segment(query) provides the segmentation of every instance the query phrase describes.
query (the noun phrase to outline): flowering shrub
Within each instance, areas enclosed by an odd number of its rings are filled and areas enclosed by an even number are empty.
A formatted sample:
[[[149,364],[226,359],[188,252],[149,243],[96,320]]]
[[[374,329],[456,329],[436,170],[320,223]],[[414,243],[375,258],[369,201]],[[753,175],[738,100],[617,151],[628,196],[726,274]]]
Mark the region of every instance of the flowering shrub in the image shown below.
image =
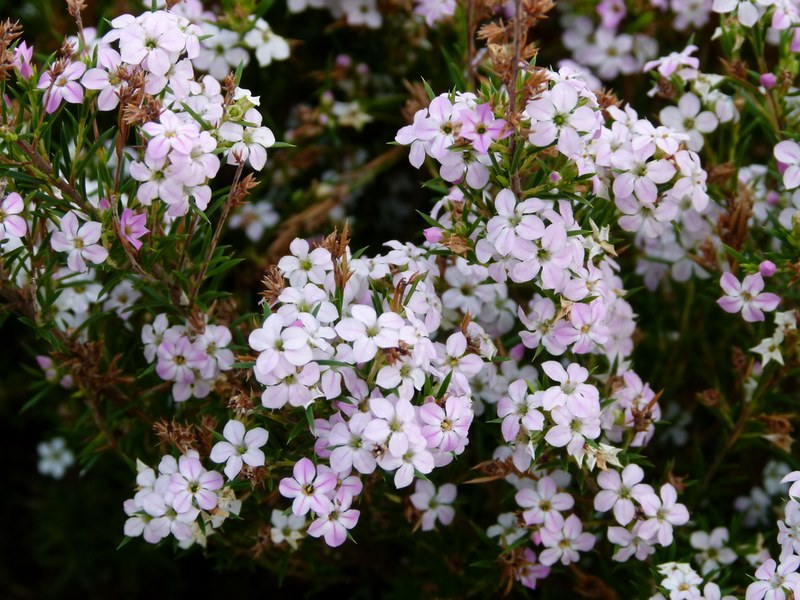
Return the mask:
[[[546,599],[567,593],[600,598],[786,599],[800,596],[800,464],[791,446],[797,402],[797,282],[800,278],[800,143],[797,92],[800,10],[793,2],[592,2],[535,0],[387,3],[342,0],[278,3],[235,0],[213,8],[197,0],[169,0],[87,21],[96,8],[68,0],[65,38],[36,38],[10,19],[0,25],[0,268],[4,323],[25,354],[26,379],[8,371],[15,423],[42,436],[25,444],[41,475],[93,489],[108,488],[117,511],[94,514],[103,556],[116,536],[119,556],[145,555],[152,544],[161,560],[202,554],[228,570],[266,569],[291,590],[405,597],[486,597],[530,590]],[[348,50],[320,62],[329,37]]]

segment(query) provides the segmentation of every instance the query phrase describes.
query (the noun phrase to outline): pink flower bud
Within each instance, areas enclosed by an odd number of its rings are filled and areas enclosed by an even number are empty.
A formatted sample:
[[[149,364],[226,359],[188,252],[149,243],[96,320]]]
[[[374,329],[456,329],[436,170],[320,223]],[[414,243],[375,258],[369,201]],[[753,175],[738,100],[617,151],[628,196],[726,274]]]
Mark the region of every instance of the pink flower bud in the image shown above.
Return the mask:
[[[336,56],[335,65],[340,68],[344,68],[345,69],[351,66],[352,60],[350,56],[346,54],[340,54]]]
[[[443,232],[440,228],[436,227],[430,227],[423,230],[423,234],[427,242],[432,243],[437,243],[441,242],[444,238]]]
[[[101,198],[98,204],[98,209],[101,211],[105,211],[109,209],[110,209],[110,205],[109,201],[105,198]]]
[[[511,348],[509,352],[509,357],[516,361],[522,360],[525,350],[525,346],[522,344],[518,344]]]
[[[792,41],[790,45],[790,50],[793,52],[800,52],[800,28],[795,28],[793,36]]]
[[[561,178],[561,175],[557,172],[552,172],[550,175],[550,180],[552,183],[556,183],[560,182]]]
[[[759,272],[762,276],[767,277],[771,277],[776,273],[777,269],[776,265],[772,261],[766,260],[761,262],[759,266]]]
[[[759,80],[762,86],[767,89],[772,89],[775,85],[777,80],[775,75],[772,73],[764,73],[760,76]]]
[[[780,200],[780,194],[773,190],[767,193],[766,199],[766,203],[773,207],[777,206]]]

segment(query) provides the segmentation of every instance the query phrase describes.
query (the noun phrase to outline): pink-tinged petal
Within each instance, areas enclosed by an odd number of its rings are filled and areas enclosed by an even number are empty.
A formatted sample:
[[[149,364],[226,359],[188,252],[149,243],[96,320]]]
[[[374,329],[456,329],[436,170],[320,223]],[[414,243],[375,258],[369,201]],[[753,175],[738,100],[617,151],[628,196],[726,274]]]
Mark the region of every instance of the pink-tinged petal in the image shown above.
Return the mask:
[[[660,495],[665,506],[673,505],[677,500],[677,492],[675,488],[670,484],[663,484],[660,490]]]
[[[734,275],[729,272],[724,272],[720,280],[720,285],[722,289],[726,294],[731,295],[738,295],[741,290],[741,285]]]
[[[231,418],[224,427],[223,432],[224,437],[232,444],[236,446],[243,444],[245,433],[245,427],[242,422]]]
[[[550,477],[543,477],[538,483],[537,488],[539,493],[541,497],[546,498],[552,498],[556,494],[557,490],[557,486],[554,480]]]
[[[77,250],[72,250],[68,256],[67,261],[67,265],[70,270],[81,273],[85,272],[89,269],[82,257],[81,252]]]
[[[326,534],[331,527],[331,522],[326,516],[315,520],[310,524],[307,530],[307,534],[312,537],[319,538]]]
[[[281,495],[287,498],[295,498],[302,494],[301,492],[304,486],[301,486],[295,479],[287,477],[282,479],[279,484],[279,490]]]
[[[371,442],[381,443],[385,441],[391,433],[391,431],[387,422],[381,419],[375,419],[366,426],[363,432],[363,437]]]
[[[662,505],[660,498],[654,493],[650,494],[644,494],[638,497],[637,500],[647,515],[655,515]]]
[[[787,165],[800,163],[800,145],[793,141],[789,140],[785,140],[777,144],[774,149],[774,155],[777,160]]]
[[[242,459],[248,466],[255,467],[264,466],[265,462],[265,455],[263,451],[259,449],[255,448],[250,448],[246,453],[242,455]]]
[[[750,322],[760,322],[765,320],[765,317],[762,311],[757,308],[753,303],[744,303],[742,310],[742,316],[745,321]]]
[[[109,86],[103,89],[98,96],[97,101],[99,110],[104,111],[112,110],[118,106],[119,102],[119,97],[115,88]]]
[[[562,365],[555,361],[547,361],[542,364],[542,368],[551,380],[561,383],[563,383],[567,380],[568,376]]]
[[[309,496],[304,493],[300,493],[296,495],[293,501],[292,508],[293,513],[297,516],[302,516],[306,514],[311,510],[312,506],[312,496]]]
[[[83,102],[84,92],[83,88],[77,82],[70,82],[61,89],[61,93],[64,100],[69,103],[75,104],[79,104]]]
[[[79,226],[78,218],[74,213],[70,211],[61,219],[60,228],[69,239],[77,238]]]
[[[100,238],[102,234],[102,227],[100,223],[92,221],[86,223],[79,228],[78,235],[82,240],[84,245],[91,245],[96,243]]]
[[[83,257],[95,264],[100,264],[108,258],[108,252],[103,246],[98,245],[84,247],[81,253]]]
[[[216,507],[218,502],[217,494],[212,491],[206,489],[202,489],[195,493],[195,497],[200,508],[204,510],[210,510]],[[221,475],[219,474],[221,479]]]
[[[505,441],[510,442],[514,440],[519,432],[520,426],[518,416],[512,414],[505,417],[501,425],[502,434]]]
[[[46,94],[46,100],[45,111],[47,114],[51,114],[57,110],[61,103],[62,99],[61,88],[55,87],[50,89]]]
[[[377,397],[372,399],[371,398],[369,405],[370,409],[375,416],[381,419],[390,420],[395,416],[395,406],[388,400],[381,397]]]
[[[684,505],[680,504],[676,504],[669,512],[668,517],[670,522],[674,525],[678,526],[683,525],[688,522],[689,518],[689,514],[687,509]]]
[[[551,503],[552,507],[559,511],[564,511],[569,509],[574,506],[574,500],[570,494],[564,493],[559,493],[554,495],[551,499]]]
[[[323,494],[316,493],[312,496],[303,496],[310,499],[309,508],[318,514],[329,514],[333,508],[332,500]]]
[[[147,156],[157,160],[166,157],[170,150],[171,146],[168,140],[162,136],[158,136],[149,140],[147,145],[146,152]]]
[[[789,190],[795,189],[796,187],[800,186],[800,166],[794,165],[790,165],[786,170],[783,175],[784,186]]]
[[[378,317],[375,311],[372,307],[365,305],[355,305],[351,307],[351,313],[354,318],[368,327],[374,326],[377,322]]]
[[[267,156],[267,152],[262,146],[255,144],[248,145],[249,151],[248,159],[252,168],[257,171],[261,171],[266,164]]]
[[[547,548],[540,553],[539,559],[540,563],[546,566],[550,566],[556,563],[560,558],[562,553],[561,550],[553,548]]]
[[[188,491],[184,490],[177,493],[173,499],[172,505],[176,512],[180,513],[184,513],[188,511],[192,508],[192,495]]]
[[[343,339],[347,341],[354,341],[362,337],[366,334],[366,326],[360,321],[353,318],[344,318],[336,325],[335,329],[336,333]]]
[[[210,455],[210,459],[214,462],[220,464],[225,462],[230,458],[238,453],[238,452],[233,445],[227,442],[217,442],[212,448]]]
[[[627,499],[620,499],[614,506],[614,515],[619,524],[625,526],[635,517],[635,508],[632,502]]]
[[[224,482],[222,475],[216,471],[212,470],[206,472],[201,475],[198,481],[203,488],[210,490],[215,490],[219,489],[223,486]]]
[[[601,512],[606,512],[612,509],[617,501],[618,497],[618,494],[609,490],[603,490],[596,495],[594,501],[594,509]]]
[[[190,481],[198,481],[204,470],[199,460],[189,456],[183,456],[179,461],[179,467],[180,473]]]
[[[555,140],[558,134],[558,130],[554,123],[547,121],[540,121],[532,124],[529,135],[529,142],[534,145],[540,147],[545,147],[551,145]]]
[[[337,547],[343,544],[347,537],[346,528],[337,521],[331,521],[330,526],[327,530],[324,536],[324,539],[327,545],[331,547]]]
[[[498,214],[504,216],[510,216],[513,214],[516,203],[516,199],[512,191],[507,189],[502,189],[497,195],[495,199],[495,206]]]
[[[6,232],[8,236],[13,237],[20,238],[25,236],[27,232],[27,223],[22,217],[15,215],[7,216],[4,222]]]
[[[725,296],[717,300],[718,305],[725,311],[729,313],[736,313],[740,311],[744,303],[741,298],[733,298],[729,296]]]
[[[550,444],[556,447],[564,447],[571,441],[573,436],[569,426],[557,426],[550,429],[545,436],[545,440]]]
[[[314,481],[316,474],[316,468],[310,459],[304,457],[296,463],[293,469],[293,475],[295,480],[302,486],[308,486]]]
[[[719,122],[716,116],[712,113],[708,111],[701,112],[695,120],[695,128],[703,133],[712,133],[717,127]]]
[[[647,178],[651,179],[654,183],[661,184],[668,182],[672,179],[676,172],[675,167],[669,162],[665,160],[658,160],[648,163],[647,168],[646,167]]]
[[[60,231],[53,232],[51,239],[51,247],[55,250],[59,252],[67,252],[73,249],[73,245],[71,241],[67,239],[64,233]]]
[[[315,492],[325,494],[335,489],[338,482],[336,474],[329,470],[326,471],[318,476],[313,483]]]
[[[267,443],[269,435],[268,431],[261,427],[257,427],[247,432],[247,433],[244,437],[244,443],[249,448],[259,448],[263,446]]]
[[[64,70],[62,76],[69,81],[73,81],[79,78],[83,75],[86,70],[86,65],[81,62],[71,62]]]
[[[101,90],[110,86],[109,81],[108,72],[102,69],[94,68],[86,72],[82,79],[82,83],[87,89],[94,90]]]
[[[357,525],[360,515],[360,511],[355,509],[350,509],[339,513],[339,522],[347,529],[351,529]],[[453,485],[451,484],[445,484],[448,485]]]
[[[550,93],[550,97],[554,107],[558,113],[568,113],[574,109],[578,101],[578,94],[574,87],[568,83],[564,82],[560,82],[554,86]]]
[[[235,478],[241,470],[243,466],[243,461],[241,457],[237,456],[231,456],[227,462],[224,468],[224,472],[230,481]]]
[[[391,454],[397,457],[402,457],[407,452],[409,445],[408,437],[404,434],[398,433],[397,432],[390,436],[388,447]]]
[[[16,215],[20,213],[24,210],[24,202],[21,196],[17,192],[12,192],[2,201],[2,211],[8,215]]]
[[[758,308],[765,311],[772,311],[776,309],[781,300],[781,299],[778,295],[771,293],[761,293],[753,301]]]
[[[764,280],[760,273],[757,273],[746,276],[743,281],[741,288],[743,292],[747,292],[752,296],[756,295],[764,289]]]

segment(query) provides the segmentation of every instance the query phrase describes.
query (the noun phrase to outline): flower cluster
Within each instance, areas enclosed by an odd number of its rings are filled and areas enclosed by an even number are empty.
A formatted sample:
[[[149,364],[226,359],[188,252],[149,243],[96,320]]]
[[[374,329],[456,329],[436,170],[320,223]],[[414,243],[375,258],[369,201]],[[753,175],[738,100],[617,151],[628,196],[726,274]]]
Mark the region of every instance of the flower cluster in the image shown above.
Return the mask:
[[[172,393],[175,402],[183,402],[193,397],[202,398],[207,396],[222,373],[231,369],[234,363],[234,354],[228,347],[232,338],[230,330],[226,326],[205,323],[202,331],[196,331],[188,324],[170,326],[166,314],[160,314],[155,318],[154,323],[143,326],[141,335],[145,357],[150,364],[155,363],[155,371],[163,380],[173,382]]]
[[[137,465],[137,491],[134,497],[124,502],[124,511],[129,516],[124,526],[125,535],[131,537],[141,536],[149,543],[154,544],[171,535],[185,548],[195,543],[205,546],[206,538],[232,514],[237,516],[241,508],[241,501],[237,500],[232,489],[225,485],[220,472],[205,469],[197,451],[189,450],[176,459],[170,455],[163,456],[157,468],[152,468],[139,461]]]

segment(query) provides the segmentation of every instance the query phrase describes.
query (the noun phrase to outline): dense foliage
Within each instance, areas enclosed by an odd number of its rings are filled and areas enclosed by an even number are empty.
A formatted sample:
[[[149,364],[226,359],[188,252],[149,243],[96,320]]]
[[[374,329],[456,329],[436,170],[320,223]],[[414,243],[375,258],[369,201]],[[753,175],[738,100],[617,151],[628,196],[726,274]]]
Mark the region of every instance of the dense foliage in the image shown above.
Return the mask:
[[[603,598],[782,599],[800,597],[800,463],[792,446],[798,391],[797,283],[800,279],[800,61],[800,5],[793,0],[685,1],[418,0],[158,1],[145,5],[68,0],[63,6],[41,1],[13,8],[0,26],[0,316],[9,344],[0,403],[15,461],[3,475],[5,513],[11,516],[0,575],[15,597],[48,597],[202,593],[345,594],[355,597],[485,598],[504,595]],[[27,577],[31,565],[48,577]]]

